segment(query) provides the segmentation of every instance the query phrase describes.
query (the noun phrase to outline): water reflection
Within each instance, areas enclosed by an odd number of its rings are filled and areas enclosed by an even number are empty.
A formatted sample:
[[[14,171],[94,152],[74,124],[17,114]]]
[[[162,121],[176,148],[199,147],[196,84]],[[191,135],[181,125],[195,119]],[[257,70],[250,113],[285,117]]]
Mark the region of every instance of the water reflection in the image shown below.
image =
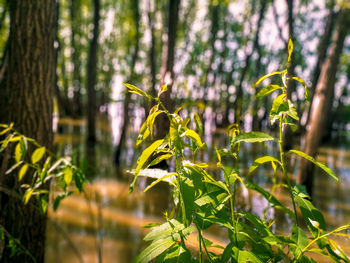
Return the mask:
[[[56,212],[49,211],[50,218],[47,229],[46,262],[86,262],[111,262],[126,263],[131,261],[146,245],[142,240],[148,229],[142,226],[152,222],[162,222],[161,214],[171,207],[171,191],[166,184],[161,183],[145,193],[141,190],[147,186],[149,179],[143,178],[138,181],[138,186],[130,196],[129,191],[129,185],[131,178],[124,169],[132,167],[135,160],[133,143],[136,136],[131,129],[127,144],[128,148],[123,157],[125,167],[115,167],[112,162],[113,158],[113,142],[110,125],[107,117],[101,117],[98,132],[99,143],[95,146],[85,145],[83,123],[79,121],[60,120],[59,127],[62,133],[56,135],[56,145],[58,154],[68,154],[73,156],[75,161],[88,171],[89,182],[86,186],[84,194],[71,196],[63,201]],[[330,229],[350,222],[350,151],[343,146],[333,147],[329,146],[321,148],[318,160],[325,162],[336,171],[340,178],[340,182],[335,182],[319,170],[315,170],[315,205],[325,212],[325,217]],[[289,219],[278,210],[274,209],[265,210],[268,204],[265,199],[255,192],[240,187],[239,191],[238,206],[259,214],[275,220],[274,230],[283,232],[289,229],[290,225]],[[277,155],[271,144],[245,144],[240,159],[240,168],[248,168],[255,158],[264,155]],[[271,185],[272,172],[270,167],[264,165],[252,175],[252,180],[267,188]],[[207,232],[207,237],[224,246],[227,241],[225,231],[217,227],[211,227]],[[223,129],[216,129],[214,135],[208,134],[206,140],[218,146],[227,144],[227,139]],[[220,176],[215,164],[216,160],[212,158],[214,151],[210,149],[211,153],[199,156],[203,160],[209,160],[209,171]],[[281,202],[290,207],[289,198],[285,191],[279,190],[274,193]],[[343,239],[341,243],[345,251],[350,251],[350,239]],[[196,236],[188,238],[190,246],[195,247]],[[297,160],[292,158],[292,162],[297,168]],[[316,262],[326,262],[318,258]]]

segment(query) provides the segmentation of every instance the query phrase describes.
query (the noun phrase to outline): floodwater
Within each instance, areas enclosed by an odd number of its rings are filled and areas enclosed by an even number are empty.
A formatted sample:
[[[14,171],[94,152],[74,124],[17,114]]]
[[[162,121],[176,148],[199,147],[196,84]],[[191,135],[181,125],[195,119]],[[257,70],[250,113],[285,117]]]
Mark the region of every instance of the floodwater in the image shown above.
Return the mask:
[[[79,160],[81,166],[89,168],[88,181],[83,194],[75,194],[63,200],[56,212],[49,210],[49,220],[47,228],[46,257],[45,261],[49,263],[64,262],[71,263],[80,262],[129,263],[147,244],[142,240],[148,230],[144,225],[157,222],[163,222],[162,214],[172,206],[171,191],[166,184],[161,183],[144,194],[143,190],[150,181],[145,178],[139,178],[136,190],[129,195],[129,185],[132,179],[125,170],[132,168],[137,158],[133,144],[136,135],[134,130],[129,130],[131,135],[126,144],[127,148],[124,152],[123,161],[124,167],[114,167],[113,162],[113,139],[111,126],[107,118],[100,118],[98,133],[99,142],[93,147],[85,144],[84,137],[84,121],[60,120],[59,125],[60,133],[56,135],[56,142],[57,152],[62,155],[72,155],[74,160]],[[349,137],[340,139],[341,143],[336,142],[329,146],[322,147],[319,152],[318,160],[327,163],[336,173],[340,179],[337,183],[317,169],[315,173],[314,205],[323,211],[329,229],[333,229],[343,224],[350,223],[350,160]],[[239,201],[239,205],[261,215],[267,204],[265,200],[255,193],[241,188]],[[242,153],[240,166],[247,169],[256,157],[267,154],[275,155],[272,147],[249,144],[245,144]],[[256,182],[265,187],[269,187],[271,182],[268,176],[271,172],[267,167],[262,167],[253,175]],[[213,229],[206,232],[206,237],[222,245],[227,242],[224,229]],[[288,219],[271,211],[268,215],[276,220],[275,231],[287,231],[290,226]],[[226,136],[222,130],[216,129],[210,138],[205,139],[215,145],[224,145]],[[215,166],[216,161],[208,155],[201,157],[204,161],[209,162],[209,171],[215,174],[217,170]],[[350,239],[345,238],[340,241],[342,248],[350,254]],[[286,203],[288,198],[286,194],[277,192],[278,199]],[[196,243],[196,237],[189,237],[189,245],[195,247]],[[296,159],[292,159],[291,162],[295,168],[298,164]],[[317,257],[317,262],[328,262],[323,259]]]

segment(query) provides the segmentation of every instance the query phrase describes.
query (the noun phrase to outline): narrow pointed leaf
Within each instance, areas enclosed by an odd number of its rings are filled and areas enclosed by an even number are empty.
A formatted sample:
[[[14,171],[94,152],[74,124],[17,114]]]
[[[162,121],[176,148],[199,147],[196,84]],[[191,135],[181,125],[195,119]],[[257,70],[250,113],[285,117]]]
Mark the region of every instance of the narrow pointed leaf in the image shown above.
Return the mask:
[[[338,178],[333,171],[324,164],[315,160],[314,158],[308,155],[303,152],[296,150],[291,150],[287,152],[289,153],[293,153],[298,155],[304,158],[313,163],[317,166],[323,170],[335,180],[337,181],[339,180]]]
[[[281,86],[272,84],[273,85],[269,85],[263,88],[258,92],[257,97],[258,98],[264,97],[265,96],[279,89],[282,90],[282,87]]]
[[[255,82],[254,87],[254,88],[261,82],[267,78],[271,76],[280,74],[283,72],[277,71],[275,72],[274,72],[267,74],[262,77],[257,81]]]
[[[18,177],[18,181],[21,181],[24,176],[26,173],[28,169],[28,164],[24,164],[19,171]]]
[[[288,62],[292,61],[291,60],[291,58],[294,47],[293,43],[291,38],[290,37],[288,44]]]
[[[241,133],[239,134],[233,139],[232,144],[234,144],[242,142],[247,142],[251,143],[256,142],[261,142],[274,140],[274,138],[267,134],[262,132],[249,132],[247,133]]]
[[[46,151],[46,148],[44,147],[39,147],[41,148],[37,148],[33,153],[31,157],[31,160],[33,164],[34,164],[40,161],[44,155]]]
[[[137,161],[137,166],[135,170],[135,175],[137,176],[139,173],[141,169],[145,163],[148,159],[154,152],[164,141],[164,139],[162,139],[154,142],[147,148],[143,151],[141,155]]]
[[[147,98],[151,98],[147,93],[133,85],[127,83],[123,83],[123,85],[125,85],[128,89],[129,92],[134,93]]]
[[[135,263],[145,263],[149,262],[158,256],[166,250],[175,244],[175,241],[171,239],[173,238],[168,238],[166,239],[159,239],[153,242],[135,258],[132,262]]]
[[[308,101],[310,101],[310,93],[308,88],[304,80],[298,77],[293,77],[291,78],[297,81],[302,84],[305,90],[305,99]]]
[[[280,164],[279,160],[274,157],[270,156],[262,156],[264,157],[260,157],[256,159],[250,167],[249,170],[249,174],[253,172],[257,167],[264,163],[269,162],[273,163],[275,162]]]

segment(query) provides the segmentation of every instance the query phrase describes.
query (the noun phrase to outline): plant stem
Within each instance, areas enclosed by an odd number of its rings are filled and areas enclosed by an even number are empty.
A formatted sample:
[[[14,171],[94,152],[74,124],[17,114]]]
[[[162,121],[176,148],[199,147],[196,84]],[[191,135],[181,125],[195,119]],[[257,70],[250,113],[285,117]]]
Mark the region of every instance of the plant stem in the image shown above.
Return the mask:
[[[293,190],[290,181],[287,171],[285,157],[285,153],[283,147],[283,134],[282,129],[283,125],[282,121],[282,117],[281,116],[279,123],[279,140],[280,152],[280,156],[283,174],[286,180],[291,198],[293,206],[295,217],[296,222],[297,226],[299,226],[299,222],[297,212],[294,198],[293,194]]]

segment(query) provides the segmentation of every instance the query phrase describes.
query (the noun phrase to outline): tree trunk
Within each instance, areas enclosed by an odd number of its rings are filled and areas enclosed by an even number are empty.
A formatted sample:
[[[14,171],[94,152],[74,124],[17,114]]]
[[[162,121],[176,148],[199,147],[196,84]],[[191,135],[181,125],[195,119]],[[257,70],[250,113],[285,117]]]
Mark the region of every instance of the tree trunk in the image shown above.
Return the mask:
[[[294,76],[295,66],[294,57],[294,51],[291,56],[291,61],[288,63],[287,68],[286,98],[290,100],[292,99],[292,94],[295,90],[295,81],[290,77]],[[288,11],[288,24],[289,38],[293,41],[294,45],[296,44],[294,34],[294,17],[293,13],[294,5],[294,0],[285,0],[287,1]],[[283,134],[283,146],[284,150],[288,150],[292,148],[294,138],[292,129],[287,125],[288,126],[284,127]],[[288,50],[288,43],[286,43],[286,50]]]
[[[321,66],[325,60],[330,41],[336,18],[336,13],[334,10],[335,0],[332,0],[330,4],[329,11],[326,22],[323,35],[322,34],[318,48],[318,53],[317,62],[314,69],[312,77],[312,85],[310,89],[310,101],[307,116],[307,120],[305,124],[305,126],[307,126],[309,122],[311,115],[311,110],[316,87],[320,74],[321,70]]]
[[[239,83],[237,89],[236,95],[236,99],[234,104],[235,116],[235,123],[239,124],[242,112],[243,92],[243,83],[246,75],[250,66],[251,58],[253,54],[256,49],[260,50],[259,39],[260,30],[261,26],[264,16],[267,1],[265,0],[261,0],[261,3],[259,12],[259,16],[256,30],[253,42],[253,46],[251,52],[248,54],[246,56],[244,67],[242,70]]]
[[[93,32],[93,36],[91,40],[89,50],[89,54],[87,68],[87,93],[88,97],[87,116],[88,127],[87,128],[87,140],[91,142],[96,141],[96,116],[97,112],[96,101],[96,91],[95,87],[97,82],[97,60],[98,44],[99,30],[100,8],[100,0],[93,0],[94,10],[93,24],[94,24]]]
[[[169,0],[169,6],[167,32],[168,33],[163,35],[163,39],[162,62],[160,73],[161,77],[160,81],[161,85],[167,84],[168,90],[162,94],[160,98],[165,107],[170,111],[172,111],[174,106],[171,100],[171,94],[174,75],[173,67],[174,65],[175,48],[177,28],[179,14],[180,0]],[[164,138],[164,137],[169,129],[169,120],[165,114],[162,114],[157,117],[156,132],[156,138]]]
[[[81,117],[82,115],[81,89],[82,80],[81,75],[81,57],[80,30],[81,22],[78,15],[82,12],[80,7],[81,3],[80,0],[70,0],[70,7],[71,29],[71,34],[72,58],[72,62],[74,66],[72,83],[73,89],[73,111],[74,117]]]
[[[10,0],[9,4],[10,18],[10,31],[8,60],[7,85],[10,95],[8,105],[3,105],[9,109],[9,121],[13,122],[16,129],[27,136],[35,139],[42,145],[51,150],[53,141],[52,122],[52,100],[55,83],[55,53],[54,46],[56,21],[55,16],[56,5],[55,0]],[[20,242],[36,260],[36,262],[44,262],[46,216],[40,216],[37,200],[33,197],[26,206],[21,200],[0,191],[0,223],[12,237],[17,238]],[[11,174],[0,173],[0,187],[10,189],[23,195],[23,191],[20,185],[25,181],[31,181],[29,173],[20,184],[16,179],[16,174]],[[18,253],[11,258],[11,249],[6,246],[1,257],[0,262],[32,262],[31,257],[23,253]],[[4,158],[1,164],[3,172],[10,164],[12,160]],[[5,245],[9,245],[8,238],[5,238]]]
[[[326,117],[329,114],[327,110],[332,102],[331,99],[334,92],[334,87],[336,79],[336,74],[345,38],[349,30],[350,22],[350,9],[345,9],[340,12],[329,53],[329,54],[322,67],[319,81],[316,88],[314,102],[312,106],[309,129],[306,135],[304,150],[305,153],[313,157],[316,157],[318,147],[324,128]],[[309,194],[312,195],[313,173],[313,166],[305,160],[301,160],[297,183],[305,185]]]
[[[125,95],[123,111],[123,122],[122,129],[119,141],[116,148],[115,159],[115,163],[119,166],[121,159],[121,154],[123,149],[125,145],[127,130],[128,126],[129,112],[129,106],[131,99],[131,93],[125,90]],[[130,79],[126,82],[129,82],[133,80],[135,76],[135,66],[138,58],[139,46],[140,35],[139,24],[140,20],[139,5],[139,0],[132,0],[132,6],[134,14],[135,28],[136,33],[134,41],[135,44],[130,67]]]

